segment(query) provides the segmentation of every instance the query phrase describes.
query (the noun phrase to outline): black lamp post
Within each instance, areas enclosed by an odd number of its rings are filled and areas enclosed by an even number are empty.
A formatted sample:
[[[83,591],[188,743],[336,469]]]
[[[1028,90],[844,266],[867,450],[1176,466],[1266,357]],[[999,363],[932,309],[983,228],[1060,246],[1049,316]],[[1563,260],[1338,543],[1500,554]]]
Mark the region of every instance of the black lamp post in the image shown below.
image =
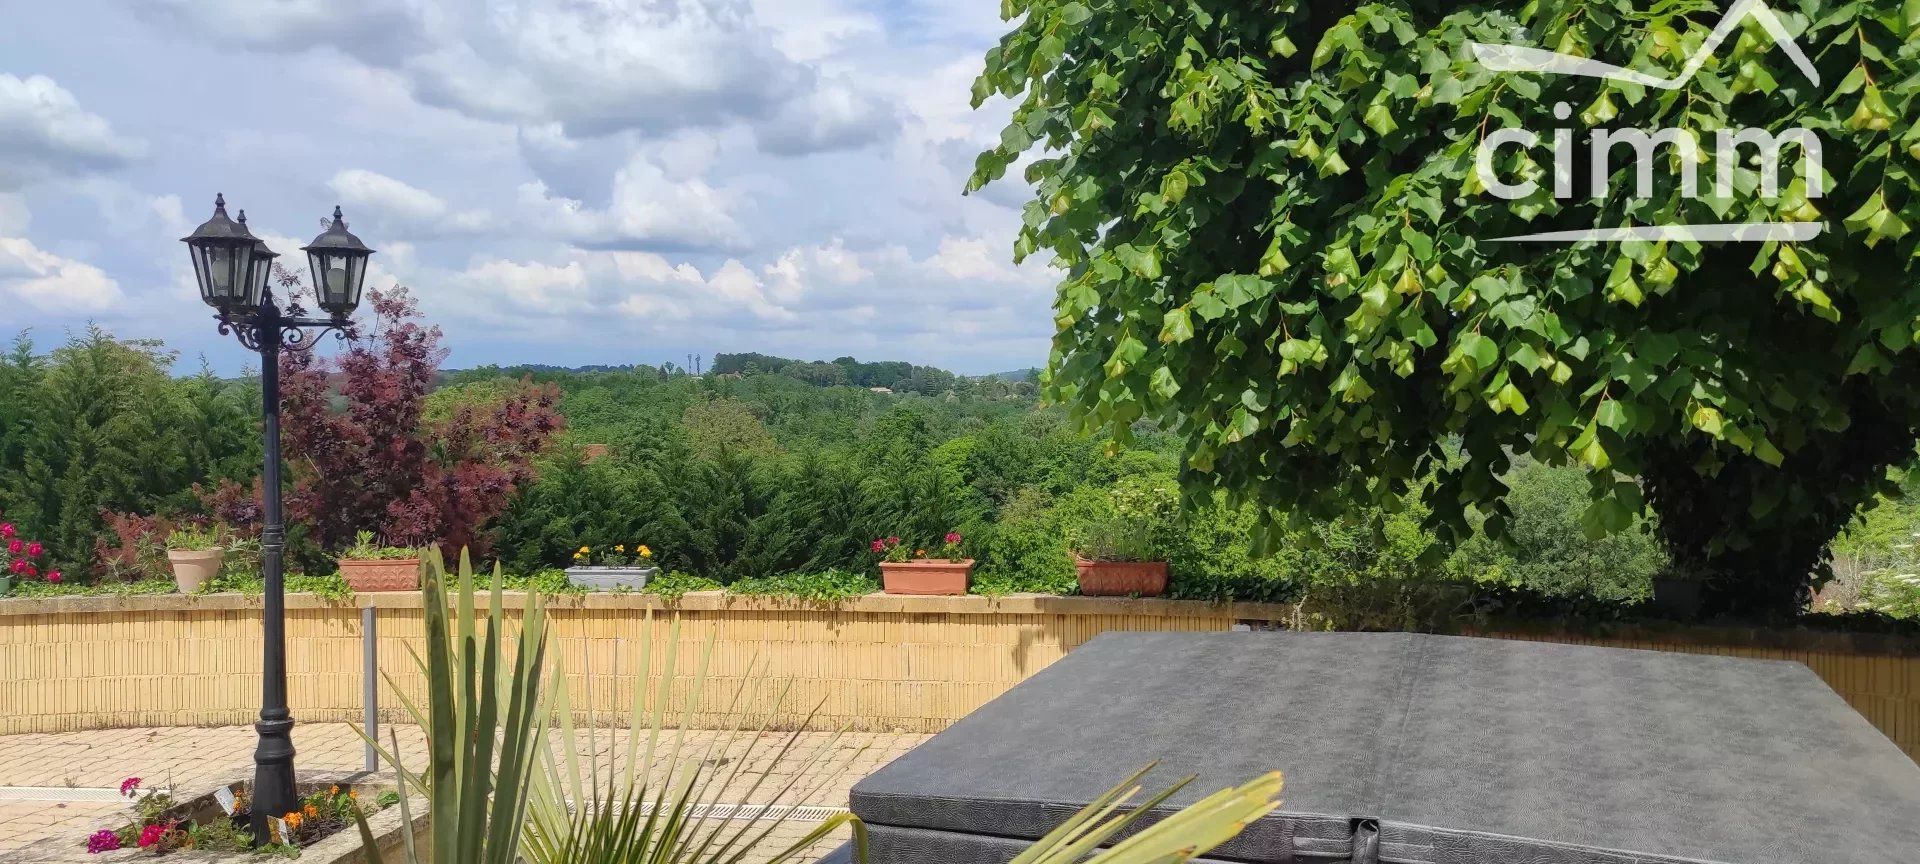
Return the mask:
[[[337,206],[329,228],[306,247],[318,302],[329,318],[306,318],[291,303],[284,313],[271,294],[272,262],[278,256],[247,230],[244,210],[237,221],[228,217],[223,196],[216,195],[214,215],[182,241],[188,243],[202,299],[216,310],[221,334],[234,334],[242,344],[260,354],[263,391],[263,431],[264,435],[262,561],[264,584],[263,632],[264,638],[263,687],[251,800],[252,827],[258,836],[265,836],[266,821],[298,808],[293,762],[296,751],[291,740],[293,721],[287,704],[283,562],[285,533],[282,514],[279,367],[281,350],[310,350],[316,335],[332,330],[343,333],[360,299],[367,260],[373,252],[349,231]]]

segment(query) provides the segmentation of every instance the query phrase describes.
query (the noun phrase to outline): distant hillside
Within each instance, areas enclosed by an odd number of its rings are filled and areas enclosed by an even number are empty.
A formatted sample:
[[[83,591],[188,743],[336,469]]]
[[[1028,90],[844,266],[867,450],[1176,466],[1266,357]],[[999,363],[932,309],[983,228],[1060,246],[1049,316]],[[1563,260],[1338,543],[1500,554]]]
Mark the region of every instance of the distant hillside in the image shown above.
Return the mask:
[[[982,380],[998,380],[1016,383],[1037,383],[1042,370],[1036,367],[1022,369],[996,373],[976,377]]]
[[[711,366],[701,370],[708,377],[721,379],[773,374],[818,387],[850,387],[934,396],[943,394],[982,395],[991,398],[1031,398],[1037,394],[1038,369],[1025,369],[980,376],[964,376],[942,369],[899,361],[862,362],[852,357],[841,357],[829,362],[802,360],[750,352],[714,354]],[[531,376],[544,381],[571,375],[642,372],[664,376],[686,376],[690,370],[670,363],[659,367],[640,365],[601,365],[566,367],[543,364],[519,364],[508,366],[487,365],[465,370],[443,370],[438,377],[442,385],[485,378]]]

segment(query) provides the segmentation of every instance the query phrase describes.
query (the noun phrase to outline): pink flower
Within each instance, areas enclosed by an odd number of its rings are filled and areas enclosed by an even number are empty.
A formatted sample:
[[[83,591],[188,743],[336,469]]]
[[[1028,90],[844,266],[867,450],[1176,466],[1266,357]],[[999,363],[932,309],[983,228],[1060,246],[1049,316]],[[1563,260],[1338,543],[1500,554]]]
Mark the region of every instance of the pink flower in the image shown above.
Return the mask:
[[[44,551],[42,544],[36,541],[27,545],[27,555],[30,557],[39,557]]]
[[[138,840],[139,847],[147,848],[157,844],[172,826],[163,824],[150,824],[143,828]]]
[[[11,540],[8,544],[7,550],[10,554],[19,555],[23,549],[23,542],[16,538]]]
[[[61,582],[63,577],[61,571],[54,570],[47,573],[47,580],[51,583],[57,584]]]
[[[142,781],[140,777],[135,776],[125,778],[119,787],[121,796],[132,797],[139,787]]]
[[[16,559],[11,562],[10,568],[12,573],[17,574],[24,574],[27,568],[27,562],[22,559]]]
[[[957,532],[950,532],[945,535],[945,542],[948,544],[959,544],[962,540],[962,535]]]
[[[121,849],[121,842],[115,832],[109,829],[102,829],[89,837],[87,844],[87,850],[91,855]]]
[[[901,543],[901,539],[897,536],[890,536],[887,540],[888,547],[897,546]]]
[[[885,544],[883,540],[877,539],[871,543],[871,551],[878,553],[883,552],[885,548]]]
[[[0,523],[0,538],[11,538],[15,536],[16,530],[13,524],[9,523]]]

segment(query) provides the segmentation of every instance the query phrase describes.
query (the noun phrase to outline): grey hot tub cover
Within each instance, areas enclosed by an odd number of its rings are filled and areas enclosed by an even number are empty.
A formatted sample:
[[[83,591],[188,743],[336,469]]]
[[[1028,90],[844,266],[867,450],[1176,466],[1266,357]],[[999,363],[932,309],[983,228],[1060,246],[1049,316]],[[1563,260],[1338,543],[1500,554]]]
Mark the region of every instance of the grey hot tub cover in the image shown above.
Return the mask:
[[[1799,663],[1502,640],[1398,634],[1104,634],[853,787],[851,805],[873,830],[873,864],[982,864],[1005,861],[1133,769],[1158,759],[1149,787],[1197,774],[1175,805],[1277,768],[1287,773],[1283,807],[1213,853],[1217,860],[1311,864],[1904,864],[1920,863],[1920,768]]]

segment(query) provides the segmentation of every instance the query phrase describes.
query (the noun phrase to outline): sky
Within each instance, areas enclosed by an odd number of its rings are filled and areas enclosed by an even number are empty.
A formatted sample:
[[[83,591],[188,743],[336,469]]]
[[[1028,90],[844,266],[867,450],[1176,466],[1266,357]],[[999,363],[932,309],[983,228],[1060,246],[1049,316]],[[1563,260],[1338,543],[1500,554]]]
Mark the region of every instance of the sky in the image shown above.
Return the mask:
[[[905,360],[978,374],[1038,365],[1046,355],[1055,271],[1034,260],[1016,268],[1010,251],[1027,191],[1015,178],[963,197],[974,155],[994,142],[1011,108],[1002,101],[971,110],[968,90],[986,51],[1008,27],[990,0],[64,0],[8,3],[0,36],[0,336],[28,328],[42,351],[94,322],[121,337],[165,339],[189,372],[204,361],[225,374],[258,365],[237,343],[219,335],[197,295],[182,238],[209,215],[217,191],[277,253],[295,263],[336,203],[375,255],[367,287],[407,286],[446,335],[451,367],[521,363],[567,365],[684,362],[686,355],[746,351],[818,359]]]

